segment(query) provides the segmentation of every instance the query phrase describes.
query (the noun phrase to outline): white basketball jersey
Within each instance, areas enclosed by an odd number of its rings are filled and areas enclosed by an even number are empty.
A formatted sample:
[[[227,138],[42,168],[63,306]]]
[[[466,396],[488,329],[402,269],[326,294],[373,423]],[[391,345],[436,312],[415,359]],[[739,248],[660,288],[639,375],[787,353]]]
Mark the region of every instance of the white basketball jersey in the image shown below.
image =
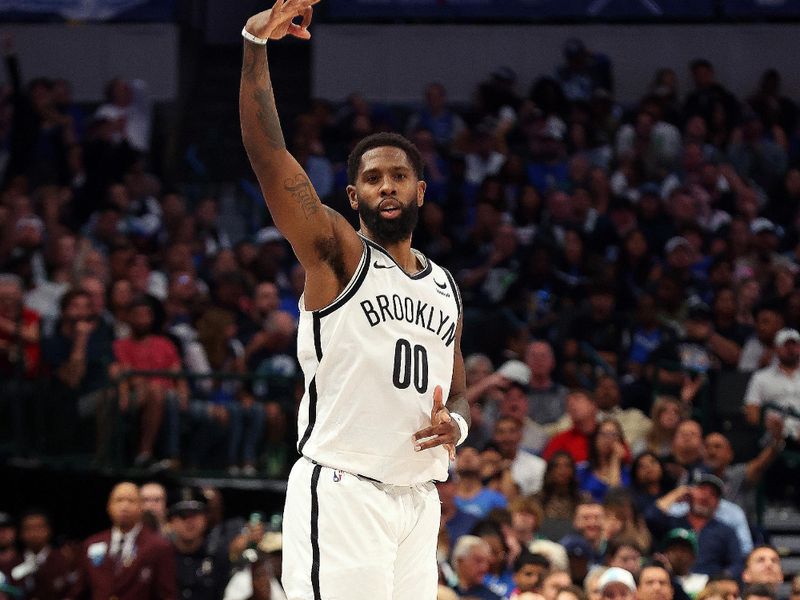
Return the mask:
[[[442,386],[444,401],[448,398],[453,371],[456,326],[462,309],[459,293],[451,274],[414,250],[424,267],[414,275],[407,274],[383,248],[364,238],[364,253],[353,277],[341,294],[328,307],[315,311],[305,311],[301,297],[298,336],[298,357],[305,376],[305,390],[298,416],[299,452],[317,463],[391,484],[410,485],[427,481],[447,479],[448,453],[442,446],[418,452],[414,450],[413,433],[429,425],[435,385]]]

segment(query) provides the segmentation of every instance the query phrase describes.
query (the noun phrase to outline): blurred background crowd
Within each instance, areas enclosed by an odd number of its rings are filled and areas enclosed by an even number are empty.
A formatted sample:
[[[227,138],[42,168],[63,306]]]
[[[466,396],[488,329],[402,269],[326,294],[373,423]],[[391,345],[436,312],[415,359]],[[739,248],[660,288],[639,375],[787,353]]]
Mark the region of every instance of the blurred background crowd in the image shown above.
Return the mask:
[[[417,105],[374,103],[355,91],[344,103],[310,98],[283,123],[288,146],[307,171],[320,197],[355,223],[345,195],[347,153],[361,137],[377,131],[399,131],[413,140],[424,156],[428,189],[413,245],[454,274],[464,295],[464,353],[473,426],[447,481],[438,484],[443,507],[440,550],[442,597],[592,600],[620,595],[647,600],[800,597],[780,557],[763,517],[769,508],[797,503],[800,453],[800,139],[797,103],[782,92],[782,74],[767,65],[747,96],[734,96],[706,59],[658,67],[634,104],[616,102],[614,63],[599,49],[574,38],[563,41],[562,60],[548,73],[520,73],[500,64],[475,88],[472,103],[450,103],[444,84],[424,81]],[[295,335],[304,273],[263,207],[247,207],[244,227],[228,228],[218,186],[199,189],[161,173],[154,158],[159,134],[146,81],[118,78],[108,82],[100,105],[74,102],[69,80],[25,76],[12,35],[3,37],[6,82],[0,93],[0,455],[5,463],[33,469],[56,460],[135,479],[177,482],[187,475],[282,481],[296,457],[296,414],[304,383],[295,355]],[[131,598],[280,598],[274,559],[280,550],[280,515],[224,520],[220,492],[151,483],[115,485],[109,496],[110,538],[78,545],[60,537],[46,508],[0,514],[0,597],[59,598],[105,588],[86,574],[98,549],[125,560],[125,528],[153,532],[154,564],[134,563],[152,588]]]

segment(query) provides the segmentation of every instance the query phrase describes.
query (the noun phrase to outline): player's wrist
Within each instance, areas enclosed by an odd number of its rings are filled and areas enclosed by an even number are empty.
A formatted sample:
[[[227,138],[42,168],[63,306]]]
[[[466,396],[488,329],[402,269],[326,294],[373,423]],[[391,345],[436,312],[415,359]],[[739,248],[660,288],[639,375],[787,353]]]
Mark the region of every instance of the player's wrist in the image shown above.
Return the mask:
[[[258,45],[264,46],[268,43],[268,38],[262,38],[255,35],[248,30],[253,28],[249,21],[243,28],[241,32],[242,37],[249,42]]]
[[[456,441],[456,446],[461,445],[466,439],[468,435],[469,429],[468,425],[465,419],[459,414],[451,411],[450,415],[452,422],[456,424],[460,432],[460,436],[457,442]]]

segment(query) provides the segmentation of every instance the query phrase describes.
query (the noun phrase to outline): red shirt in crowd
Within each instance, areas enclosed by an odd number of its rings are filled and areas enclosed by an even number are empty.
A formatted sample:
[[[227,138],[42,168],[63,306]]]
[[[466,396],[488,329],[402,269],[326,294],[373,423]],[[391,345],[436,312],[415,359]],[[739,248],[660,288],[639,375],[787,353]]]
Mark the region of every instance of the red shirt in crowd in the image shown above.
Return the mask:
[[[22,371],[26,378],[32,378],[38,376],[41,363],[41,348],[39,342],[22,344],[22,357],[24,364]],[[2,350],[0,354],[0,372],[5,376],[13,376],[17,374],[17,363],[18,357],[9,357],[9,346],[17,343],[11,341],[13,337],[0,331],[0,346]],[[20,326],[27,328],[31,326],[39,327],[41,319],[37,312],[23,307],[20,316]],[[12,349],[12,353],[16,350]]]
[[[181,360],[175,345],[166,337],[158,335],[151,335],[139,340],[131,338],[116,340],[113,345],[114,354],[117,362],[128,369],[145,371],[152,370],[161,370],[168,371],[180,368]],[[175,387],[175,381],[169,378],[157,377],[149,380],[164,388],[171,389]]]
[[[588,461],[589,439],[590,436],[582,432],[575,427],[556,435],[549,441],[544,450],[542,455],[545,460],[549,461],[553,454],[559,451],[565,451],[572,457],[576,464]]]

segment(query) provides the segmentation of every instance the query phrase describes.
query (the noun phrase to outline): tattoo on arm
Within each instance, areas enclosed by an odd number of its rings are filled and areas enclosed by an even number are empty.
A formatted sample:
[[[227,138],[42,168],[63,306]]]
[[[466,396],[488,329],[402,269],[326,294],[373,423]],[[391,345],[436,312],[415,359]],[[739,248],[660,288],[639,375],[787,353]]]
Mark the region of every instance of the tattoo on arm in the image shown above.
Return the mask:
[[[282,150],[286,148],[280,124],[280,120],[277,111],[271,85],[267,84],[265,88],[256,89],[253,94],[253,98],[258,106],[258,110],[256,116],[262,131],[265,135],[270,146],[276,150]]]
[[[255,45],[251,43],[246,43],[244,47],[244,56],[242,68],[242,76],[249,81],[252,82],[256,79],[256,70],[258,59],[258,52],[265,52],[264,48],[259,48]]]
[[[307,220],[311,219],[317,212],[322,205],[317,196],[310,181],[304,173],[299,173],[293,177],[287,178],[284,182],[284,189],[291,194],[292,198],[300,205]]]

